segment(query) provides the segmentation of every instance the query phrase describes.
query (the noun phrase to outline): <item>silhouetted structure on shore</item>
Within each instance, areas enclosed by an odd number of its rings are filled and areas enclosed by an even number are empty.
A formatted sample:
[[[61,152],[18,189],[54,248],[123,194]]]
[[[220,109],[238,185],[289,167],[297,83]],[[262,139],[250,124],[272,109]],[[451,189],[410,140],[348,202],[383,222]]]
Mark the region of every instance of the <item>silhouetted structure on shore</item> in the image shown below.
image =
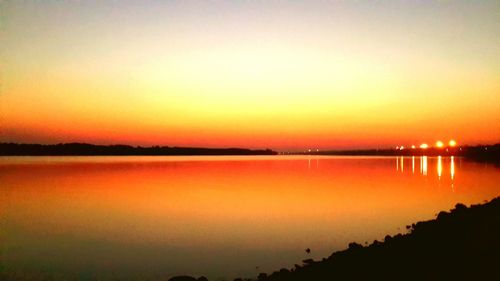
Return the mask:
[[[315,155],[334,155],[357,156],[457,156],[470,158],[475,160],[493,162],[500,162],[500,144],[496,144],[492,145],[464,146],[460,147],[438,148],[431,148],[423,149],[419,148],[411,149],[411,148],[402,150],[396,149],[377,149],[355,150],[340,150],[318,151],[305,152],[296,154]]]
[[[254,150],[238,148],[205,148],[183,147],[153,146],[151,147],[136,147],[125,145],[109,145],[109,146],[80,143],[71,143],[51,145],[31,144],[0,143],[0,156],[76,156],[109,155],[274,155],[278,153],[268,149],[264,150]]]
[[[282,269],[271,274],[261,273],[256,280],[261,281],[302,281],[359,280],[500,280],[500,271],[497,266],[500,259],[500,197],[482,205],[474,205],[468,208],[460,203],[450,212],[440,212],[435,220],[420,222],[407,226],[409,234],[400,234],[393,236],[386,236],[383,242],[375,241],[370,245],[365,247],[356,243],[350,243],[348,249],[336,252],[321,261],[304,260],[302,265],[297,265],[292,269]],[[238,278],[234,280],[251,280]]]

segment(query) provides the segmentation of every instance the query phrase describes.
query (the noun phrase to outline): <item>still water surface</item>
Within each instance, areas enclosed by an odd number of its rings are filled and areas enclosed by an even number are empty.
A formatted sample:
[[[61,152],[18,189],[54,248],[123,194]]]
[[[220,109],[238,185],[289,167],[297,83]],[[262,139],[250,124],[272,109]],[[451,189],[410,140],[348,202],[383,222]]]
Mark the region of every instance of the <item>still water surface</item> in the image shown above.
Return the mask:
[[[438,211],[451,209],[458,202],[468,204],[479,203],[500,195],[500,169],[492,165],[472,162],[460,158],[434,157],[316,157],[301,156],[155,157],[0,157],[0,275],[10,279],[111,280],[165,280],[176,274],[204,275],[213,280],[231,280],[235,277],[254,277],[260,272],[292,267],[306,258],[323,258],[355,241],[361,243],[404,231],[407,224],[433,218]],[[306,254],[304,248],[311,248],[311,254]]]

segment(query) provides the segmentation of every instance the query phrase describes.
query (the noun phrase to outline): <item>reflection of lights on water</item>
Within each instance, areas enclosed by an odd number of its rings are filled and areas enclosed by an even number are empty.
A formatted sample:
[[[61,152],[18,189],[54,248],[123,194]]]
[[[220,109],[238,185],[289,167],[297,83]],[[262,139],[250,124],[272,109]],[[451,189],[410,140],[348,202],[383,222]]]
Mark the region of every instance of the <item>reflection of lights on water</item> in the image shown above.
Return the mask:
[[[438,179],[440,179],[442,174],[442,157],[440,156],[438,156],[438,162],[437,167]]]
[[[398,172],[399,170],[399,157],[396,157],[396,166]]]
[[[427,176],[428,172],[428,156],[421,156],[419,161],[420,167],[420,174]],[[442,177],[443,171],[443,161],[444,161],[442,156],[437,156],[437,166],[436,168],[439,181]],[[454,183],[453,183],[455,176],[455,165],[454,156],[450,156],[450,171],[451,181],[452,188]],[[403,156],[399,157],[396,157],[396,170],[399,171],[404,172],[404,157]],[[415,169],[416,163],[415,156],[411,156],[411,170],[414,175],[416,167]]]
[[[451,156],[450,171],[451,179],[452,181],[454,180],[455,172],[454,157],[455,156]],[[453,182],[452,183],[453,186]]]
[[[427,175],[427,156],[422,156],[421,161],[422,159],[422,171],[423,175]]]
[[[420,171],[421,175],[423,171],[423,161],[421,156],[420,158]]]
[[[416,172],[415,171],[415,156],[412,156],[412,173]]]
[[[451,187],[453,192],[455,191],[454,188],[454,179],[455,171],[454,158],[455,157],[451,156],[450,168],[451,182]]]
[[[313,160],[310,158],[307,159],[308,163],[308,169],[311,169],[312,165],[311,161]],[[317,169],[319,166],[319,159],[312,159],[315,160],[316,166]]]

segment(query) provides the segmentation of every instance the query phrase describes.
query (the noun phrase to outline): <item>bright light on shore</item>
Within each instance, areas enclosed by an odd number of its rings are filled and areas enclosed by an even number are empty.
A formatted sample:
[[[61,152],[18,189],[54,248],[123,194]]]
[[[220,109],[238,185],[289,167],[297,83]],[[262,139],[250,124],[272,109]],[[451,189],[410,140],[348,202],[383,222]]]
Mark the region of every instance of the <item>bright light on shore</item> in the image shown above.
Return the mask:
[[[427,149],[428,148],[428,144],[424,143],[420,145],[420,148],[423,149]]]
[[[441,148],[445,145],[444,144],[442,141],[437,141],[436,143],[436,147]]]
[[[414,145],[412,145],[411,148],[414,149],[417,147]]]
[[[455,147],[457,144],[455,140],[450,140],[449,143],[450,148],[451,147]]]

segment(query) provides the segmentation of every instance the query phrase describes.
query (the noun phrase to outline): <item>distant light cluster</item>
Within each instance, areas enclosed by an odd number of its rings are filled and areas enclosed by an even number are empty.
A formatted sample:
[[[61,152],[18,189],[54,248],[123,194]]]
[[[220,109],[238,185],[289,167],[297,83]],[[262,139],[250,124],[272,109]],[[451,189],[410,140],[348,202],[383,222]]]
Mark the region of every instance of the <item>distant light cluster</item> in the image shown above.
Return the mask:
[[[446,146],[443,141],[437,140],[434,146],[434,147],[439,149],[447,147],[453,147],[457,146],[457,142],[454,140],[450,140]],[[427,143],[423,143],[418,146],[421,149],[427,149],[430,147]],[[406,146],[402,145],[400,146],[396,146],[396,150],[404,150]],[[412,149],[416,149],[417,147],[417,146],[413,144],[409,147]]]

